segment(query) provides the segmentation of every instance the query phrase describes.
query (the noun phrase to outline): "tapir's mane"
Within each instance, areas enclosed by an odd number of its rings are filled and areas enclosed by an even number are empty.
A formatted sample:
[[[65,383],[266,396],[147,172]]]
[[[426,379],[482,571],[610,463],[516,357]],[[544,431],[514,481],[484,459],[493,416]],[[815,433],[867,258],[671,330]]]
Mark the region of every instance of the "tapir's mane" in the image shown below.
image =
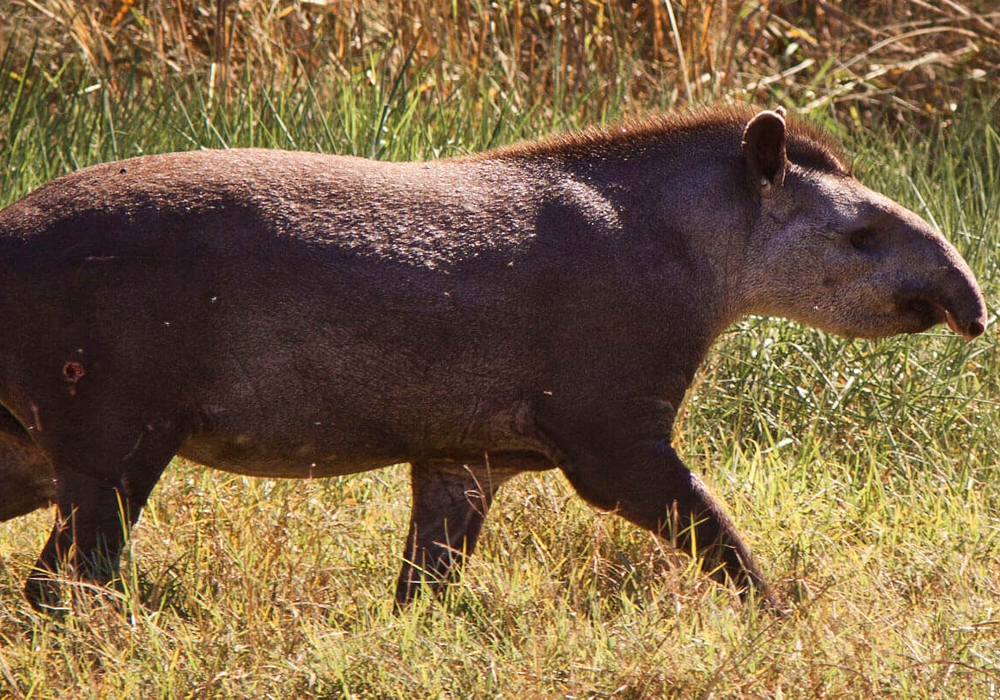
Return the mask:
[[[656,116],[640,120],[625,120],[604,128],[592,128],[498,148],[475,157],[514,159],[529,157],[580,157],[647,148],[661,142],[682,140],[688,138],[700,140],[715,137],[720,138],[725,147],[730,144],[735,153],[739,146],[743,130],[757,111],[748,107],[726,107],[722,108],[708,108],[691,112]],[[806,122],[790,117],[787,121],[786,145],[788,157],[794,163],[813,169],[846,175],[851,173],[851,161],[830,134]]]

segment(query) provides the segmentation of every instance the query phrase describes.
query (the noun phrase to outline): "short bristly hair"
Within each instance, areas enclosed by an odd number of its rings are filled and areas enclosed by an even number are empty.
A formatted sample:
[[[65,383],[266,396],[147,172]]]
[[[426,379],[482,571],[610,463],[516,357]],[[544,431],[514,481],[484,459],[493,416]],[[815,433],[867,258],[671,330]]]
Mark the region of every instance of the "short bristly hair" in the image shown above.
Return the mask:
[[[723,134],[737,154],[744,127],[758,111],[746,106],[728,106],[719,108],[707,108],[680,113],[655,116],[640,120],[624,120],[603,128],[592,127],[581,131],[557,135],[518,143],[471,156],[472,158],[507,159],[546,157],[576,157],[655,148],[657,144],[674,141],[678,138],[703,136],[709,134]],[[792,117],[787,120],[787,156],[791,162],[803,167],[843,175],[852,175],[851,161],[829,133],[804,121]]]

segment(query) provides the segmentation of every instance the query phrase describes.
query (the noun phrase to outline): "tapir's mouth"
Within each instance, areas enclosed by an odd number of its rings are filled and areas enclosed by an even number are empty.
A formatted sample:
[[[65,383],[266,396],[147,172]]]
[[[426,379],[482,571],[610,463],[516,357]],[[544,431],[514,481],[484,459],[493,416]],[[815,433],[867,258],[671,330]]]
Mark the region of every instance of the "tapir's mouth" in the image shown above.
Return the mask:
[[[900,309],[903,314],[914,321],[914,329],[910,332],[921,332],[941,323],[947,322],[949,327],[957,333],[961,333],[952,315],[939,303],[923,297],[913,297],[900,304]]]
[[[945,323],[952,331],[969,341],[983,332],[983,326],[977,321],[971,322],[967,328],[963,328],[952,312],[939,302],[923,295],[911,298],[899,305],[903,314],[913,319],[915,328],[912,332],[920,332],[940,323]]]
[[[948,310],[941,307],[937,307],[939,311],[944,314],[945,320],[948,326],[952,331],[969,339],[969,335],[960,328],[955,318]],[[974,334],[978,336],[978,333]]]

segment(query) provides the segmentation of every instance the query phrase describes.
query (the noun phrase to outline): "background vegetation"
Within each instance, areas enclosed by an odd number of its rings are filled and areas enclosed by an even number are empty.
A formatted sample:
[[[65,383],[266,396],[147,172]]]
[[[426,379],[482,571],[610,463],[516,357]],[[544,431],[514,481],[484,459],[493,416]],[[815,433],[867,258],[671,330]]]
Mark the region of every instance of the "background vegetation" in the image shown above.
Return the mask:
[[[594,513],[576,498],[558,474],[523,477],[504,489],[467,575],[442,604],[424,600],[402,615],[392,615],[390,596],[409,510],[405,467],[335,480],[291,482],[234,477],[177,461],[157,488],[131,543],[119,605],[81,606],[60,620],[35,616],[19,595],[23,578],[48,534],[51,514],[41,512],[0,526],[0,697],[95,697],[995,697],[1000,683],[1000,537],[998,532],[1000,427],[996,329],[969,345],[941,330],[877,343],[842,340],[784,322],[753,317],[730,330],[710,357],[678,425],[677,446],[724,500],[795,612],[781,621],[739,605],[732,591],[705,581],[694,563],[614,517]],[[254,145],[318,150],[394,159],[448,156],[564,129],[706,101],[781,102],[834,130],[854,150],[861,179],[921,213],[954,239],[980,277],[994,315],[1000,284],[1000,140],[997,111],[1000,18],[989,1],[839,2],[696,0],[661,2],[333,2],[165,0],[8,0],[0,30],[0,203],[8,203],[57,174],[103,160],[176,149]]]

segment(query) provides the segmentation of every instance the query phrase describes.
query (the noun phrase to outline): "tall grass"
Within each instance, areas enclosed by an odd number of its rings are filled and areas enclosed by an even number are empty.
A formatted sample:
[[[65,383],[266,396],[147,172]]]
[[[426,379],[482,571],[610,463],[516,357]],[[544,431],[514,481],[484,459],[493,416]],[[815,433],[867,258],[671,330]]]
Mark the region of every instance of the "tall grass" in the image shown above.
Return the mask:
[[[843,340],[778,320],[750,318],[726,332],[703,369],[678,424],[677,447],[724,501],[795,612],[780,620],[741,605],[732,591],[709,582],[692,562],[614,516],[595,513],[554,473],[524,476],[503,489],[467,573],[442,602],[421,598],[411,610],[394,615],[390,597],[409,511],[405,467],[340,479],[297,482],[236,477],[177,460],[158,486],[125,554],[123,592],[55,618],[37,616],[20,597],[21,582],[48,534],[51,514],[42,512],[0,525],[0,697],[49,697],[994,697],[1000,684],[999,359],[995,327],[969,345],[941,330],[876,343]],[[932,220],[953,239],[981,278],[993,318],[999,293],[1000,125],[975,86],[933,126],[919,119],[866,120],[863,100],[844,100],[835,63],[804,92],[798,73],[741,94],[742,73],[701,82],[695,76],[746,52],[756,27],[778,42],[789,6],[701,2],[673,3],[675,33],[664,5],[591,4],[578,17],[556,2],[544,10],[517,3],[335,6],[230,2],[221,51],[211,9],[198,3],[95,3],[102,16],[62,0],[45,6],[69,32],[34,31],[25,23],[0,48],[0,202],[9,202],[57,174],[94,162],[164,150],[251,145],[319,150],[395,159],[442,157],[686,100],[684,78],[656,87],[682,54],[693,94],[781,98],[800,108],[829,95],[809,113],[849,142],[860,178]],[[745,10],[745,35],[710,29],[725,8]],[[506,34],[524,52],[515,57],[495,52]],[[541,32],[544,23],[574,23],[572,32]],[[922,94],[898,90],[904,104]]]

